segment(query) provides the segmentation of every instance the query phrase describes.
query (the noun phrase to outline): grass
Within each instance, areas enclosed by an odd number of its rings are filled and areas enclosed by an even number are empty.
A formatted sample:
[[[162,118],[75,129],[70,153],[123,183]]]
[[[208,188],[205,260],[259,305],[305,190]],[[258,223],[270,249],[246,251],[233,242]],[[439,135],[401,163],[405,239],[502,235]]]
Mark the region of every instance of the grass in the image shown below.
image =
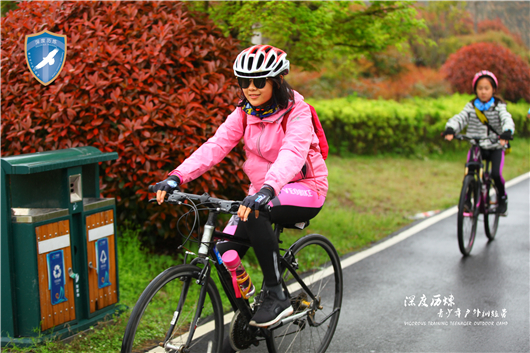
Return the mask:
[[[397,156],[378,156],[374,157],[360,156],[347,158],[331,157],[328,161],[330,191],[325,205],[320,214],[312,221],[307,233],[312,232],[324,234],[332,240],[341,255],[359,250],[387,236],[391,233],[412,222],[408,217],[420,212],[445,209],[457,204],[463,177],[466,150],[408,158]],[[506,156],[503,177],[508,180],[530,171],[530,139],[517,139],[512,142],[513,152]],[[289,232],[290,236],[295,237],[294,232]]]
[[[405,157],[393,155],[373,156],[352,156],[345,158],[332,156],[327,160],[330,189],[325,206],[308,228],[302,231],[287,230],[282,236],[284,246],[290,245],[303,234],[320,233],[331,239],[341,256],[365,248],[412,222],[408,217],[419,212],[447,209],[457,203],[463,175],[466,150],[462,150],[423,156]],[[132,309],[140,293],[155,276],[163,270],[180,262],[168,256],[150,254],[143,251],[132,226],[120,231],[118,240],[120,289],[120,302]],[[6,350],[14,352],[105,352],[116,352],[120,350],[122,336],[131,310],[110,322],[101,324],[64,342],[45,342],[34,348],[17,348]],[[506,181],[530,171],[530,139],[517,139],[513,141],[513,152],[507,156],[503,173]],[[254,254],[251,250],[242,261],[258,289],[262,277]],[[225,308],[229,307],[228,300],[223,298]]]

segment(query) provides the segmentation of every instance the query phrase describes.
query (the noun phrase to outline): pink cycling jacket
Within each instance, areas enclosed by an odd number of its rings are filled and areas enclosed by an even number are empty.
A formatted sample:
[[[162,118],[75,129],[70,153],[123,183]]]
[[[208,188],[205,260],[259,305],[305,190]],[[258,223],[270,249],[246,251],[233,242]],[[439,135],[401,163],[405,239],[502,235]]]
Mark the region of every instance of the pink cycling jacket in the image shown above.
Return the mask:
[[[288,182],[297,182],[305,185],[310,189],[325,197],[328,189],[327,177],[328,173],[326,165],[320,152],[319,142],[314,130],[310,110],[303,97],[295,91],[295,102],[286,109],[280,110],[273,115],[262,119],[251,115],[247,115],[247,128],[243,127],[243,112],[240,108],[236,108],[219,127],[214,135],[173,171],[169,175],[178,175],[184,183],[196,179],[223,159],[239,142],[243,138],[247,158],[243,167],[251,182],[249,194],[255,194],[265,184],[269,185],[274,188],[276,195]],[[292,107],[285,133],[281,125],[282,118]]]

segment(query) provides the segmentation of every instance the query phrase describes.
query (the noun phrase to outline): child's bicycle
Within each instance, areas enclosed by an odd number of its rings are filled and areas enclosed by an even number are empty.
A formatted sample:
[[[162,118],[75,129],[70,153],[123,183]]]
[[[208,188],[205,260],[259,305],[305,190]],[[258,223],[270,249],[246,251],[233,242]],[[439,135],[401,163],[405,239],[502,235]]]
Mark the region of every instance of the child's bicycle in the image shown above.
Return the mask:
[[[204,226],[197,254],[187,251],[184,260],[184,264],[173,266],[159,274],[146,288],[135,305],[128,322],[123,339],[121,352],[145,352],[158,345],[158,352],[221,352],[224,336],[223,306],[218,288],[211,275],[212,266],[216,268],[222,288],[235,311],[229,327],[228,337],[233,348],[241,351],[251,347],[253,352],[325,352],[330,343],[337,325],[341,308],[343,289],[343,280],[340,259],[332,243],[322,235],[314,234],[303,236],[287,249],[281,249],[280,272],[282,276],[282,286],[291,299],[294,313],[268,328],[258,328],[248,324],[260,303],[259,294],[252,303],[242,297],[236,298],[230,273],[221,262],[216,243],[222,239],[250,246],[249,242],[215,230],[216,219],[220,213],[236,215],[241,202],[212,198],[208,194],[198,195],[174,191],[166,201],[171,204],[184,205],[192,209],[185,215],[193,215],[189,234],[182,243],[192,240],[193,229],[199,226],[199,211],[208,211],[208,219]],[[275,233],[278,237],[283,229],[282,225],[275,224]],[[189,254],[194,257],[190,263],[185,263]]]
[[[480,140],[494,139],[490,137],[476,137],[464,135],[456,135],[455,138],[469,141],[472,145],[468,153],[470,160],[466,163],[465,176],[458,206],[458,219],[457,224],[458,240],[460,251],[465,256],[469,255],[474,243],[476,233],[479,214],[483,214],[484,220],[485,233],[489,240],[493,240],[496,234],[500,215],[497,211],[497,207],[499,198],[498,191],[490,175],[491,162],[487,160],[484,167],[481,151],[479,144]]]

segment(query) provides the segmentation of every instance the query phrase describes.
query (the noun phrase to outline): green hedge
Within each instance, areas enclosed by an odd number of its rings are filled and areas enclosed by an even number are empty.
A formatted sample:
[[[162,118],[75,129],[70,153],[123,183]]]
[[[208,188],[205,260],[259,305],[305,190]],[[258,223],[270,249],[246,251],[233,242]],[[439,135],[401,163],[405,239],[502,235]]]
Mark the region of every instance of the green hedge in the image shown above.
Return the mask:
[[[307,99],[308,103],[314,106],[323,125],[330,148],[331,153],[344,155],[349,154],[370,154],[389,153],[408,154],[433,152],[448,148],[460,148],[464,143],[447,144],[440,136],[448,119],[461,111],[467,102],[474,97],[470,95],[453,94],[455,95],[438,98],[415,98],[398,102],[391,100],[371,100],[353,96],[327,100],[317,100]],[[530,137],[530,129],[527,117],[529,104],[525,102],[508,103],[508,111],[512,114],[516,127],[516,136]]]

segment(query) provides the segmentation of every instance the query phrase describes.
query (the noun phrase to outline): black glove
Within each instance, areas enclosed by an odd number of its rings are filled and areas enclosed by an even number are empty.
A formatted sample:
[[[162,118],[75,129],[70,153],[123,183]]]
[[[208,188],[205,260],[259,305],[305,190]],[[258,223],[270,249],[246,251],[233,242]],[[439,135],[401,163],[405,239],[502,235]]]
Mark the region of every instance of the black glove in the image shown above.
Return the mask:
[[[242,205],[249,208],[253,210],[260,210],[263,206],[267,205],[270,200],[275,196],[272,187],[266,185],[261,188],[259,192],[253,195],[247,197],[243,200]]]
[[[172,193],[175,189],[180,190],[179,185],[181,182],[179,177],[175,175],[171,175],[166,179],[154,185],[154,190],[155,194],[158,190],[166,191],[168,193]]]
[[[511,131],[509,130],[505,130],[499,137],[499,139],[504,140],[513,140],[513,136]]]
[[[451,127],[447,127],[446,130],[441,134],[444,138],[447,135],[455,135],[455,130]]]

